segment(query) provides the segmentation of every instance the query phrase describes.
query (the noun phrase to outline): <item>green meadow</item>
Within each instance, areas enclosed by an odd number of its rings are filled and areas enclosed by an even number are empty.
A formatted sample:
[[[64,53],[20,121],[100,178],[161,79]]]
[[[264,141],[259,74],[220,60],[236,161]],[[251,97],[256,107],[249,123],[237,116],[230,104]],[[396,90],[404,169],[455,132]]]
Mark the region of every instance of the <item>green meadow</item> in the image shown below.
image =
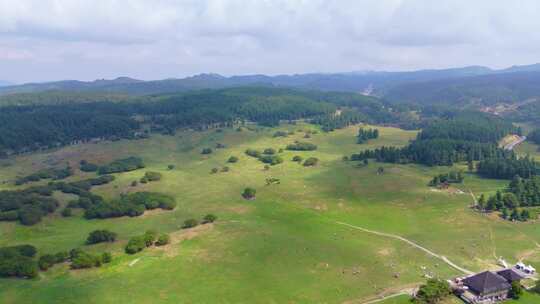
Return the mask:
[[[37,247],[41,254],[81,247],[94,252],[112,251],[113,263],[89,270],[69,270],[68,265],[57,265],[32,280],[0,279],[0,303],[360,303],[409,289],[425,281],[426,276],[450,277],[464,274],[443,261],[401,240],[370,233],[343,224],[403,237],[432,251],[471,271],[495,268],[498,256],[510,262],[522,259],[540,269],[540,229],[537,222],[512,223],[490,215],[481,215],[471,209],[472,195],[490,194],[506,185],[508,181],[482,179],[467,173],[464,183],[448,191],[431,189],[427,185],[433,175],[449,171],[448,167],[434,167],[370,163],[366,166],[343,160],[343,156],[365,149],[384,145],[403,146],[416,136],[416,132],[378,126],[380,137],[361,145],[355,143],[358,125],[326,134],[308,123],[270,128],[246,127],[240,132],[233,129],[179,132],[174,136],[154,135],[147,139],[85,144],[0,161],[0,190],[17,189],[12,180],[46,167],[70,165],[76,169],[80,160],[101,164],[129,156],[140,156],[147,168],[118,174],[112,183],[91,189],[109,200],[128,192],[153,191],[170,194],[179,204],[173,211],[152,210],[139,217],[85,220],[78,210],[73,217],[60,217],[61,208],[34,226],[25,226],[12,222],[0,222],[0,246],[29,243]],[[266,170],[260,161],[244,154],[245,149],[284,148],[295,140],[317,144],[317,151],[285,151],[278,153],[285,161]],[[128,239],[149,229],[170,233],[173,243],[161,248],[149,248],[133,256],[122,251]],[[89,232],[96,229],[107,229],[118,233],[118,242],[86,246],[84,242]],[[190,218],[200,218],[209,213],[217,215],[218,221],[188,230],[181,229],[183,221]],[[132,181],[140,179],[146,170],[160,172],[163,176],[161,181],[131,186]],[[291,160],[296,155],[319,158],[318,166],[305,167]],[[243,200],[241,193],[245,187],[257,189],[256,200]],[[96,174],[77,171],[68,181],[88,178]],[[408,296],[386,300],[383,304],[407,303]],[[56,197],[64,204],[74,197],[56,192]],[[287,137],[272,137],[277,130],[295,132]],[[527,294],[520,303],[534,303],[536,296]],[[230,171],[211,174],[212,169],[228,166]],[[266,178],[277,178],[281,183],[266,185]],[[230,155],[239,157],[238,163],[226,163]],[[202,155],[201,150],[207,147],[213,148],[214,153]],[[309,138],[303,138],[308,130],[318,132]],[[226,145],[224,149],[215,149],[217,142]]]

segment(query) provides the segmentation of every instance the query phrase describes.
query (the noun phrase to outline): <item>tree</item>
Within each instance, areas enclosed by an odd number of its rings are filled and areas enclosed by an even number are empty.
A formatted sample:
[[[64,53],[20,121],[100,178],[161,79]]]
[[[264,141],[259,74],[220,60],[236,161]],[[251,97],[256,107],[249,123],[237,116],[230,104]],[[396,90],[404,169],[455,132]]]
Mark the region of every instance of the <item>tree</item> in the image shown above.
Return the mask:
[[[143,250],[146,246],[145,240],[143,236],[136,236],[131,238],[125,248],[125,252],[128,254],[134,254]]]
[[[214,151],[210,148],[204,148],[203,150],[202,148],[201,154],[210,154]]]
[[[272,155],[276,153],[276,150],[272,148],[266,148],[263,152],[263,154]]]
[[[164,234],[160,234],[155,244],[157,246],[163,246],[169,244],[170,240],[170,238],[168,234],[162,233]]]
[[[175,165],[169,164],[171,165],[168,165],[167,169],[170,170],[171,170],[175,169]]]
[[[511,288],[508,295],[512,298],[515,299],[519,299],[523,293],[523,290],[521,286],[519,281],[513,281],[511,284]]]
[[[486,208],[486,202],[485,195],[483,194],[481,194],[478,200],[478,209],[482,211]]]
[[[474,170],[474,165],[472,160],[468,160],[467,164],[468,170],[469,172],[473,172]]]
[[[384,173],[384,168],[382,167],[378,167],[377,171],[377,175],[378,173],[379,175]]]
[[[508,210],[507,208],[503,208],[502,210],[501,217],[504,219],[508,219],[509,215]]]
[[[61,213],[62,216],[64,217],[68,217],[72,216],[72,209],[70,208],[64,208]]]
[[[117,234],[113,232],[106,230],[93,230],[88,236],[86,242],[88,244],[94,244],[104,242],[113,242],[116,240]]]
[[[234,156],[230,156],[227,162],[230,163],[234,163],[238,162],[239,158],[238,160],[238,157]]]
[[[451,294],[451,289],[449,285],[446,281],[439,279],[432,278],[427,280],[426,284],[420,286],[417,293],[413,299],[413,303],[424,304],[432,304],[437,303]]]
[[[367,166],[369,163],[368,159],[364,159],[363,162],[364,166]]]
[[[302,162],[303,158],[301,156],[297,155],[293,157],[292,160],[292,161],[297,162]]]
[[[101,259],[104,264],[109,263],[112,261],[112,257],[111,253],[107,252],[104,252],[103,254],[102,252]]]
[[[248,187],[246,188],[245,188],[242,194],[242,196],[246,199],[250,200],[255,198],[256,192],[257,191],[253,188]]]
[[[211,170],[211,174],[215,174],[219,172],[219,169],[217,168],[212,168]]]
[[[187,229],[192,228],[198,225],[200,223],[195,219],[188,219],[186,220],[185,220],[182,227],[183,229]]]
[[[204,217],[202,221],[202,224],[211,223],[213,223],[217,218],[218,217],[212,214],[208,214],[205,216]]]
[[[318,159],[314,157],[309,157],[311,158],[306,159],[303,164],[303,166],[307,167],[310,166],[315,166],[317,165],[319,160]]]
[[[157,236],[157,232],[153,230],[147,230],[143,236],[143,237],[145,244],[146,247],[149,247],[153,245],[155,241]]]

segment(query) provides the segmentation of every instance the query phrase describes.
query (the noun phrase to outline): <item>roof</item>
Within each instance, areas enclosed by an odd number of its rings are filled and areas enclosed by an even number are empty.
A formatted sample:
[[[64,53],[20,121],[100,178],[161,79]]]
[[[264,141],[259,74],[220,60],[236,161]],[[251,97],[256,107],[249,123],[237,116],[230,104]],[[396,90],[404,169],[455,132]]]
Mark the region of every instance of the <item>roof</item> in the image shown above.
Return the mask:
[[[498,275],[503,277],[509,282],[518,281],[524,279],[525,277],[512,269],[508,268],[510,269],[505,269],[497,272]]]
[[[468,288],[478,294],[483,295],[501,291],[510,290],[511,286],[504,277],[489,271],[486,271],[466,278],[462,281]]]

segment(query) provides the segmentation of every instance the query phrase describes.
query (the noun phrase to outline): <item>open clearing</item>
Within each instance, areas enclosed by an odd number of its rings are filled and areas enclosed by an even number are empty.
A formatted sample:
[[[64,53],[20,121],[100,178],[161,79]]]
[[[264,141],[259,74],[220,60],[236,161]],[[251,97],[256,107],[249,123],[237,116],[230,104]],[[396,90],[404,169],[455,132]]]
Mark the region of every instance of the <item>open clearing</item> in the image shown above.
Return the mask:
[[[447,277],[463,273],[439,259],[443,256],[465,270],[477,271],[494,266],[499,255],[512,262],[527,252],[527,262],[540,269],[540,257],[535,243],[540,243],[540,229],[537,223],[512,223],[470,211],[471,196],[431,191],[426,185],[434,174],[446,172],[449,168],[371,163],[357,168],[356,163],[342,161],[342,156],[364,149],[385,145],[405,145],[417,132],[380,127],[380,138],[361,145],[355,143],[358,126],[327,133],[319,132],[306,139],[300,130],[316,130],[312,125],[300,124],[238,132],[233,130],[197,132],[191,131],[179,132],[174,136],[153,136],[146,140],[109,142],[67,147],[53,152],[34,154],[0,162],[0,189],[16,188],[10,183],[2,183],[44,167],[51,163],[76,165],[81,159],[101,163],[127,156],[141,156],[148,168],[116,175],[116,181],[92,190],[108,199],[134,189],[129,185],[147,170],[163,173],[162,181],[137,186],[136,191],[150,190],[170,194],[176,198],[179,207],[169,212],[153,212],[140,217],[99,220],[86,220],[77,215],[67,219],[54,214],[35,226],[25,227],[15,223],[0,223],[0,246],[27,243],[35,245],[43,254],[83,246],[89,250],[113,252],[113,262],[97,269],[70,272],[65,264],[56,266],[35,280],[0,279],[0,303],[33,303],[46,302],[79,303],[308,303],[361,303],[400,288],[425,282],[425,275]],[[148,250],[129,256],[123,253],[123,246],[130,237],[141,234],[148,229],[170,233],[179,239],[163,250]],[[283,148],[294,140],[307,141],[318,145],[318,150],[301,152],[285,151],[279,155],[286,161],[265,171],[262,162],[244,155],[246,149]],[[457,186],[464,192],[492,193],[505,185],[508,181],[481,179],[466,173],[465,184]],[[179,232],[183,221],[188,218],[199,218],[208,213],[215,213],[219,218],[212,228],[188,237]],[[119,242],[84,246],[86,235],[94,229],[108,229],[119,233]],[[435,253],[438,257],[399,239],[383,237],[336,223],[338,222],[404,238]],[[291,161],[294,155],[320,158],[319,166],[307,168]],[[257,199],[247,202],[239,194],[247,186],[257,188]],[[201,148],[214,146],[222,142],[228,148],[215,150],[211,155],[200,155]],[[407,295],[378,302],[384,304],[406,303]],[[273,138],[275,130],[297,131],[292,136]],[[230,172],[210,174],[212,167],[230,166]],[[279,178],[281,183],[267,186],[265,180],[269,177]],[[93,174],[78,172],[68,180],[77,180]],[[239,162],[232,164],[225,163],[231,154],[239,157]],[[527,295],[521,303],[537,299]],[[383,174],[376,174],[379,165],[385,169]],[[169,164],[175,165],[175,170],[166,170]]]

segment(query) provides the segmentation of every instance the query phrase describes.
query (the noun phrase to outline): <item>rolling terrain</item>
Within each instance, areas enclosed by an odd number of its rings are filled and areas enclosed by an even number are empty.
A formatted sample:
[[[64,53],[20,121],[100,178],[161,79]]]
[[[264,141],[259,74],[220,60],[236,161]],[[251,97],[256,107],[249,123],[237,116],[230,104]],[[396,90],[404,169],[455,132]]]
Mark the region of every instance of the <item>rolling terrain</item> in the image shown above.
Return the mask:
[[[152,210],[139,217],[86,220],[78,210],[73,217],[61,217],[58,210],[34,226],[23,226],[14,222],[0,222],[0,246],[30,243],[36,246],[41,254],[81,247],[91,252],[112,251],[113,263],[87,270],[70,270],[66,264],[57,265],[32,280],[0,279],[0,303],[54,302],[73,303],[161,302],[168,303],[268,303],[297,302],[362,303],[397,293],[423,283],[426,275],[448,277],[464,274],[439,257],[445,258],[461,268],[473,271],[495,268],[498,256],[514,262],[520,258],[540,269],[540,232],[535,221],[514,223],[500,219],[496,215],[480,214],[470,208],[472,201],[469,191],[475,195],[493,193],[506,185],[508,181],[479,178],[474,174],[466,174],[463,184],[455,186],[459,191],[436,190],[427,186],[433,175],[449,171],[447,167],[430,167],[412,164],[387,164],[371,162],[367,165],[342,160],[342,156],[382,146],[405,146],[418,132],[378,126],[380,137],[359,145],[356,141],[357,125],[326,133],[315,125],[300,123],[267,128],[251,125],[238,131],[234,128],[200,131],[179,131],[173,136],[153,135],[146,139],[82,144],[0,160],[1,171],[0,190],[20,189],[12,183],[17,178],[51,166],[62,166],[68,163],[76,169],[80,160],[101,164],[130,156],[142,157],[147,168],[116,174],[114,182],[93,188],[92,192],[109,199],[135,191],[154,191],[172,195],[179,205],[172,211]],[[133,255],[126,255],[123,250],[128,238],[143,233],[147,228],[171,234],[172,244],[159,248],[150,248]],[[243,154],[246,149],[284,148],[296,140],[313,143],[319,147],[314,151],[278,151],[284,162],[265,169],[263,162]],[[115,243],[84,245],[88,232],[96,229],[106,229],[119,233]],[[218,221],[187,230],[180,227],[187,218],[199,218],[208,213],[218,215]],[[160,181],[132,186],[132,182],[142,177],[145,171],[155,171],[164,175]],[[296,155],[319,158],[318,166],[306,167],[290,160]],[[255,200],[244,200],[240,194],[245,187],[254,187],[257,191]],[[81,180],[95,175],[77,170],[67,181]],[[407,303],[408,297],[403,296],[380,302],[384,304]],[[388,234],[398,236],[433,252],[437,257],[400,239],[384,236]],[[219,143],[226,147],[204,155],[200,151]],[[73,198],[69,195],[54,193],[63,205]],[[533,303],[537,298],[532,294],[515,303]],[[276,131],[295,132],[287,137],[273,137]],[[228,172],[211,173],[212,168],[230,167]],[[277,178],[281,183],[267,185],[266,178]],[[225,161],[231,156],[238,156],[238,162],[230,164]],[[45,180],[31,184],[47,184]],[[466,164],[455,164],[465,169]]]

